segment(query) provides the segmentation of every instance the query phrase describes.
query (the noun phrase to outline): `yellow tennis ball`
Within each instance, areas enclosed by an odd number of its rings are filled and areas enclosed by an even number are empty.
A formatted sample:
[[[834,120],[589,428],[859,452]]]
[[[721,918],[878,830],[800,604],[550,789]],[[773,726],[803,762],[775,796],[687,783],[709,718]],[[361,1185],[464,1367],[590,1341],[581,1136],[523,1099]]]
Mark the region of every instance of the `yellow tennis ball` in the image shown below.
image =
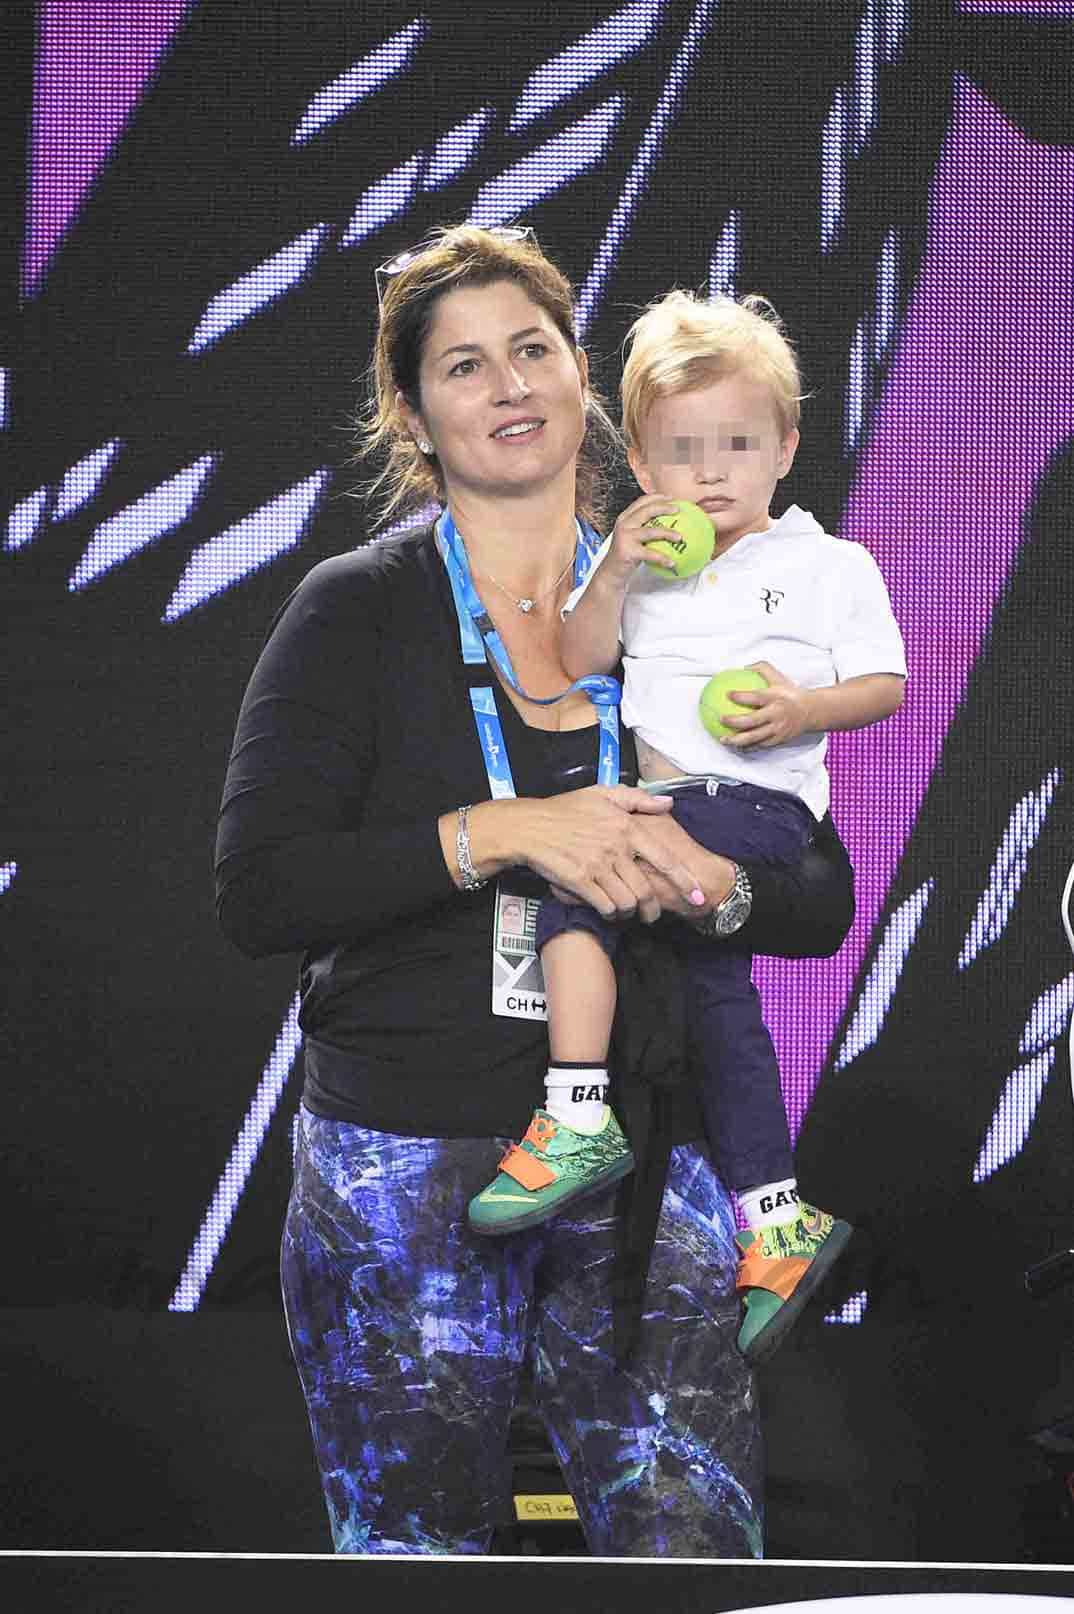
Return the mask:
[[[703,688],[699,701],[699,708],[702,724],[715,739],[726,739],[737,733],[721,720],[726,717],[747,715],[752,709],[730,699],[732,690],[741,692],[769,687],[767,681],[757,670],[750,668],[734,668],[724,670],[710,678]]]
[[[671,531],[672,537],[647,541],[646,547],[670,558],[676,563],[674,572],[648,562],[645,563],[653,574],[669,581],[687,578],[697,573],[711,560],[715,539],[715,529],[708,515],[698,506],[689,501],[678,500],[675,513],[654,516],[646,525],[658,525]]]

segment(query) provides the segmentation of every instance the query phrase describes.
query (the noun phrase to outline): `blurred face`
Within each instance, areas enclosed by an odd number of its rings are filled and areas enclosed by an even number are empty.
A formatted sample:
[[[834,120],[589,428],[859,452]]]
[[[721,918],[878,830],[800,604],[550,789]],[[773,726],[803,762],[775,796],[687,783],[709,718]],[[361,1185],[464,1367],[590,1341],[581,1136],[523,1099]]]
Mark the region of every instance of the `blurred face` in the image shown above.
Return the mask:
[[[571,348],[550,316],[514,282],[505,281],[478,288],[464,288],[444,294],[436,305],[423,353],[419,374],[420,398],[417,409],[400,396],[398,405],[414,437],[429,439],[438,457],[449,499],[467,493],[517,499],[560,482],[573,498],[576,457],[585,433],[586,357]]]
[[[708,513],[717,531],[715,554],[723,552],[746,533],[766,530],[771,524],[769,508],[776,484],[790,470],[798,441],[798,431],[782,436],[770,389],[743,374],[733,374],[701,389],[656,400],[645,419],[641,452],[630,451],[630,464],[643,491],[696,502]]]

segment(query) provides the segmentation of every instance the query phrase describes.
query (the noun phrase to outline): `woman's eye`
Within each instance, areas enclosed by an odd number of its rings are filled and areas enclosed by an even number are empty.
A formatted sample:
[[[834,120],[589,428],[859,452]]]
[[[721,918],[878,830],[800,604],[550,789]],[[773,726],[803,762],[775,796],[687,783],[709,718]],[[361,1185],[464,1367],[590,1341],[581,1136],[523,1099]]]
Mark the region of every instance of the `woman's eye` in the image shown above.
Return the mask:
[[[469,375],[475,370],[477,361],[472,358],[466,358],[459,361],[450,368],[449,375],[453,376],[458,375]]]
[[[535,358],[539,358],[545,355],[548,351],[547,345],[539,341],[528,343],[521,350],[526,357]]]

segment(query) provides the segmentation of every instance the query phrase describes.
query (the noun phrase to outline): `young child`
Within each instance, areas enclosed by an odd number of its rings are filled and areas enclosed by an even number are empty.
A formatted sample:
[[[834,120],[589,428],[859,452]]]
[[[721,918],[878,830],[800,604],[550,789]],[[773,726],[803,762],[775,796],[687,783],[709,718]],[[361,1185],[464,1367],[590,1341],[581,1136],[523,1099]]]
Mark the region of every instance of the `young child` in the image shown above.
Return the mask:
[[[777,483],[790,470],[797,446],[801,385],[795,358],[772,308],[763,298],[702,300],[674,291],[650,307],[633,326],[622,385],[624,429],[632,471],[645,494],[628,507],[564,610],[563,659],[571,678],[624,665],[623,719],[635,732],[640,777],[675,797],[674,815],[695,840],[727,857],[794,862],[829,804],[827,731],[860,728],[892,714],[902,702],[906,668],[903,646],[881,575],[866,549],[825,534],[813,517],[793,505],[775,522],[768,511]],[[732,942],[749,913],[751,892],[738,865],[731,894],[677,943],[687,978],[691,1040],[699,1054],[704,1122],[717,1169],[738,1197],[746,1221],[738,1283],[747,1303],[738,1346],[754,1361],[772,1353],[850,1237],[849,1225],[799,1201],[776,1058],[751,978],[752,957]],[[504,1158],[497,1179],[470,1203],[471,1224],[480,1232],[505,1232],[539,1222],[631,1168],[630,1150],[607,1104],[607,1055],[617,996],[613,960],[619,929],[590,909],[552,896],[542,905],[537,932],[548,1004],[550,1047],[547,1099],[523,1141]],[[716,530],[713,557],[698,574],[680,582],[652,574],[652,519],[686,498],[707,512]],[[714,672],[751,664],[765,677],[767,688],[734,695],[748,711],[729,721],[734,737],[718,742],[700,722],[698,696]]]

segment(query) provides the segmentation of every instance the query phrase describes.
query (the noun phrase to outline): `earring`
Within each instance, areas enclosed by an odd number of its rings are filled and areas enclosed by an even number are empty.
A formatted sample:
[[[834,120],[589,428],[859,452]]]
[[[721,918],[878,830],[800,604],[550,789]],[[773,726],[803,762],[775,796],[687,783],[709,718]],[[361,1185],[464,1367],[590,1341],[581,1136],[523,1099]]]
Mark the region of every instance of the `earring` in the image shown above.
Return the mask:
[[[420,452],[427,455],[433,453],[433,446],[430,441],[423,437],[416,440]]]

